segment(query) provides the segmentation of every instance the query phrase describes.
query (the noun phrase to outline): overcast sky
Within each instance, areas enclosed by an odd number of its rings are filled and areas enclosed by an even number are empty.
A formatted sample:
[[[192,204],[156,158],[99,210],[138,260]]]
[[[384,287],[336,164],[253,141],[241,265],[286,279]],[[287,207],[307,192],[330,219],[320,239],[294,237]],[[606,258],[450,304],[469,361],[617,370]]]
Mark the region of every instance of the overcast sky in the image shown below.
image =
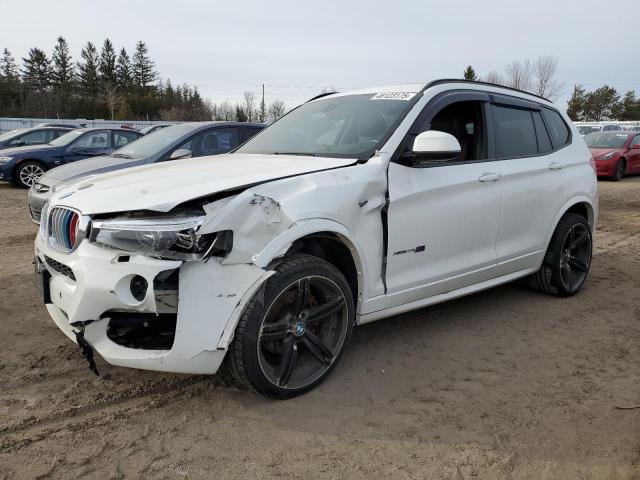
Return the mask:
[[[59,34],[66,38],[77,61],[82,46],[90,40],[100,47],[105,37],[109,37],[118,50],[123,46],[131,53],[137,40],[145,40],[162,78],[194,85],[211,101],[239,100],[246,89],[259,93],[264,82],[268,99],[281,98],[290,107],[318,93],[324,87],[334,86],[339,90],[387,84],[422,82],[444,77],[459,77],[470,63],[480,76],[492,70],[501,70],[513,60],[554,54],[559,60],[558,79],[565,83],[565,99],[575,83],[582,83],[588,90],[606,83],[622,91],[633,89],[640,92],[640,27],[638,21],[638,0],[540,0],[352,1],[291,1],[265,0],[223,1],[111,0],[104,2],[81,0],[0,0],[0,48],[6,47],[19,59],[34,45],[50,53]]]

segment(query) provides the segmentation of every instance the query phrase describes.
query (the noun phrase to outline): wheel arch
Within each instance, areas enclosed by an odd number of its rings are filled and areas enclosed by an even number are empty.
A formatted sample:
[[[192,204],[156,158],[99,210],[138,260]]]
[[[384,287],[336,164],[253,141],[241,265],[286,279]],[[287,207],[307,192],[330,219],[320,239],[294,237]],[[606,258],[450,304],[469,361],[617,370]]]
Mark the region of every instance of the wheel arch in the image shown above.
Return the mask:
[[[595,207],[589,198],[584,196],[575,197],[565,203],[556,215],[547,234],[545,247],[545,251],[548,249],[553,233],[556,229],[558,224],[564,215],[568,213],[572,213],[580,215],[586,219],[591,230],[594,231],[597,212],[597,207]]]
[[[346,278],[351,288],[357,308],[366,297],[366,264],[363,260],[362,252],[348,229],[343,225],[332,220],[324,219],[318,219],[301,222],[296,224],[271,241],[263,250],[252,259],[254,264],[262,268],[268,268],[281,259],[296,253],[307,253],[323,259],[335,266]]]

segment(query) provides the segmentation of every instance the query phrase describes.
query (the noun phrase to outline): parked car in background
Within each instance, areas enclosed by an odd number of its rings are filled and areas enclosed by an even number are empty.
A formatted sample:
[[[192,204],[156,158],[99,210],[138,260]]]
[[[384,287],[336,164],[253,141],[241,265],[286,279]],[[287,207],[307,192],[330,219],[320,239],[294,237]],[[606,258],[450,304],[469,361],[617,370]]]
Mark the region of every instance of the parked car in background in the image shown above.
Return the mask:
[[[619,181],[625,174],[640,173],[640,133],[636,132],[596,132],[583,137],[590,150],[597,167],[597,175],[600,177],[608,177],[615,181]]]
[[[86,124],[84,123],[77,124],[73,123],[42,123],[35,126],[38,127],[61,127],[71,129],[77,129],[86,127]]]
[[[115,150],[140,137],[140,133],[128,130],[103,128],[73,129],[46,144],[11,148],[0,151],[0,180],[11,182],[25,188],[31,187],[44,172],[57,166],[94,156],[108,154]]]
[[[33,127],[35,128],[16,129],[0,134],[0,150],[9,148],[45,144],[69,132],[71,129],[64,127]]]
[[[346,349],[354,326],[400,314],[529,276],[533,289],[562,298],[577,294],[588,277],[598,205],[596,176],[588,149],[569,119],[546,99],[505,87],[461,80],[441,80],[425,84],[404,85],[331,94],[311,100],[288,113],[230,154],[153,164],[63,184],[47,202],[35,244],[36,285],[40,285],[41,299],[56,325],[92,359],[93,348],[109,364],[145,369],[199,374],[216,372],[225,358],[232,373],[248,387],[271,397],[288,398],[310,391],[329,375]]]
[[[168,125],[151,125],[143,128],[138,131],[144,135],[147,135],[154,132],[167,127],[171,125],[166,124]]]
[[[622,126],[614,124],[606,124],[602,125],[596,124],[598,125],[581,125],[577,126],[578,130],[583,137],[591,133],[597,132],[620,131],[624,130]]]
[[[96,157],[60,166],[45,173],[30,189],[28,197],[30,215],[35,222],[39,222],[42,207],[52,193],[60,183],[92,175],[141,165],[170,160],[221,154],[232,150],[264,128],[265,124],[229,122],[200,122],[196,123],[183,123],[163,128],[152,135],[146,135],[118,150],[109,156]]]

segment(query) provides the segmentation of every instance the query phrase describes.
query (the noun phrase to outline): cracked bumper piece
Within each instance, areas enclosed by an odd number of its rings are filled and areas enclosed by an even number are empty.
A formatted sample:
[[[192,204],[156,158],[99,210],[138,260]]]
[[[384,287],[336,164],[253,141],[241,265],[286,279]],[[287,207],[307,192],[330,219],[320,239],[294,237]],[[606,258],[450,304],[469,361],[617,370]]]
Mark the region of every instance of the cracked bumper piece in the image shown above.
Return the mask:
[[[84,337],[98,354],[111,365],[179,373],[210,374],[216,372],[224,358],[238,319],[244,307],[270,273],[256,266],[243,264],[223,265],[214,259],[204,262],[185,262],[156,259],[128,252],[121,252],[98,247],[85,241],[72,253],[64,254],[50,248],[38,235],[34,252],[50,273],[49,288],[52,303],[45,305],[55,324],[75,343],[75,322],[86,322]],[[114,340],[109,328],[111,317],[118,317],[122,326],[122,315],[134,319],[138,316],[149,323],[166,315],[175,315],[175,333],[167,349],[132,348]],[[166,291],[157,291],[158,280],[169,271],[178,271],[177,302],[167,302]],[[146,292],[136,300],[131,290],[131,279],[143,277],[148,285]]]

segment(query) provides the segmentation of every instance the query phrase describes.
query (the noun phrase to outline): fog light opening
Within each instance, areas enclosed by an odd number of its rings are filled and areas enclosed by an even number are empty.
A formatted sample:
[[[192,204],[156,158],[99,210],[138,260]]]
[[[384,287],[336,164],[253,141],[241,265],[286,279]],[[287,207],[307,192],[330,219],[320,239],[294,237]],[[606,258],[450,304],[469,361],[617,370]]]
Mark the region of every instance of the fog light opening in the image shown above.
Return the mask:
[[[143,301],[146,296],[147,291],[148,287],[148,283],[146,279],[140,275],[136,275],[131,278],[130,284],[130,290],[131,294],[135,300],[139,301]]]

